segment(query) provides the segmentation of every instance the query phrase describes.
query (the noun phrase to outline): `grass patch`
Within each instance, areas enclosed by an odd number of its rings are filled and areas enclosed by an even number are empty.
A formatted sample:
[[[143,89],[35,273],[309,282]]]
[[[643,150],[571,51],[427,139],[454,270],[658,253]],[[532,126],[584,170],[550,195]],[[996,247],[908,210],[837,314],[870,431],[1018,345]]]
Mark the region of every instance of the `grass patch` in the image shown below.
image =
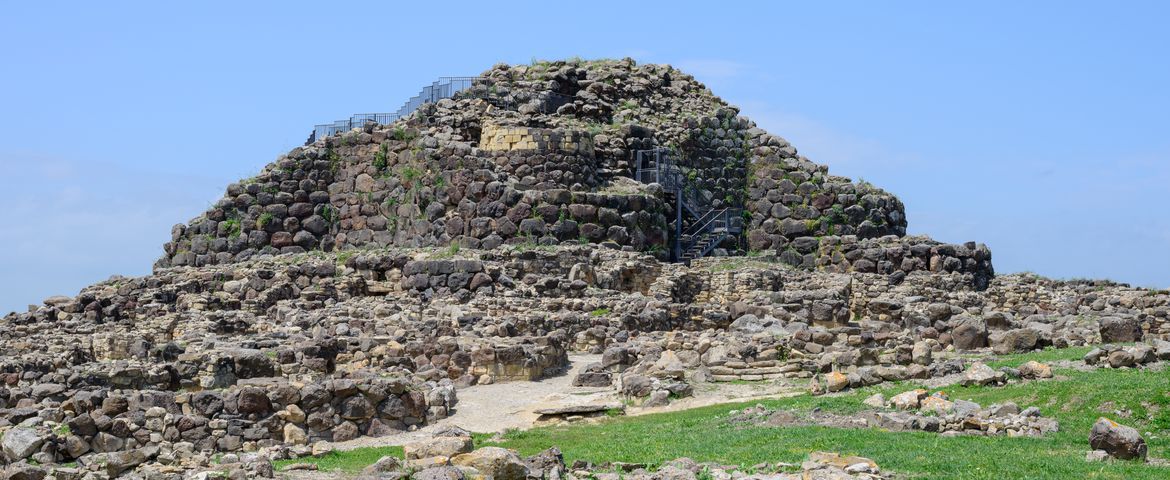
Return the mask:
[[[385,447],[366,447],[345,451],[334,451],[320,457],[309,457],[294,459],[273,461],[274,468],[279,471],[284,467],[292,464],[305,463],[317,464],[319,470],[328,472],[339,471],[346,473],[356,473],[387,455],[403,459],[403,451],[401,446],[387,446]]]
[[[1023,363],[1031,360],[1043,363],[1048,363],[1065,360],[1080,360],[1086,354],[1095,347],[1087,346],[1089,347],[1077,347],[1061,349],[1049,348],[1040,351],[1018,354],[1012,354],[996,356],[994,360],[990,360],[986,362],[990,367],[997,368],[1005,366],[1017,367]]]
[[[1060,432],[1041,438],[975,437],[946,437],[924,432],[890,432],[874,429],[836,429],[816,426],[775,428],[751,426],[737,428],[726,423],[727,411],[756,403],[714,406],[685,411],[632,417],[614,418],[590,425],[545,427],[507,433],[499,444],[530,456],[552,445],[559,446],[568,462],[575,460],[640,462],[655,465],[679,457],[747,466],[762,462],[801,462],[811,450],[825,450],[871,457],[884,468],[913,478],[948,479],[993,479],[1016,478],[1041,479],[1170,479],[1170,470],[1131,462],[1089,463],[1084,460],[1089,429],[1098,416],[1114,416],[1097,410],[1109,401],[1108,411],[1130,410],[1133,417],[1114,419],[1139,429],[1147,439],[1151,457],[1169,456],[1170,417],[1162,413],[1170,409],[1170,376],[1165,370],[1099,370],[1084,372],[1057,368],[1060,379],[996,387],[948,387],[950,397],[972,400],[985,406],[1011,400],[1025,407],[1034,405],[1060,422]],[[858,389],[844,395],[819,397],[804,396],[760,402],[771,408],[809,410],[816,408],[845,414],[866,408],[861,401],[876,392],[892,395],[912,387],[912,383]],[[1086,349],[1066,349],[1003,357],[995,363],[1009,362],[1015,366],[1027,360],[1047,361],[1080,357]]]

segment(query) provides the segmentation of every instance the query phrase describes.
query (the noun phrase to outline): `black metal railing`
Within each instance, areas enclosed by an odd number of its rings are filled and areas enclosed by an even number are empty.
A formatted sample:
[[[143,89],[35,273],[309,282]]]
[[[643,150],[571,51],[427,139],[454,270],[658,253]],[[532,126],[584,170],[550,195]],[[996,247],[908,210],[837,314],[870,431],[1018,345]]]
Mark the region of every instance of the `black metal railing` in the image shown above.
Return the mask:
[[[634,151],[635,165],[631,173],[634,179],[642,183],[658,183],[668,193],[674,195],[676,203],[676,228],[672,255],[676,261],[686,261],[706,255],[724,239],[739,232],[742,209],[728,207],[717,209],[712,207],[712,201],[698,188],[686,181],[687,177],[680,166],[673,162],[670,151],[662,148],[647,150]],[[684,231],[684,212],[693,219]]]
[[[368,123],[389,124],[412,113],[423,104],[436,102],[445,98],[450,98],[462,91],[470,89],[480,77],[441,77],[436,81],[421,89],[420,93],[410,98],[396,111],[392,113],[378,113],[356,114],[346,119],[327,124],[316,125],[305,144],[310,144],[321,138],[362,127]]]
[[[681,256],[681,260],[687,261],[705,256],[721,243],[725,238],[737,234],[739,230],[739,218],[742,214],[742,209],[728,207],[720,209],[711,209],[700,218],[689,226],[679,237]]]

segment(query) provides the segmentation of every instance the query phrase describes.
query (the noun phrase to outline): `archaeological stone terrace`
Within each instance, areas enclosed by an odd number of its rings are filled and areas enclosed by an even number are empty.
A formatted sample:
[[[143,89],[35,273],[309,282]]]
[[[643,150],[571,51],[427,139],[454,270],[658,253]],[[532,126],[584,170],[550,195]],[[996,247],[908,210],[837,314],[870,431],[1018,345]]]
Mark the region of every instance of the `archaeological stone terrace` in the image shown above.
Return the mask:
[[[782,138],[761,129],[689,75],[666,65],[641,65],[629,59],[496,65],[453,96],[428,103],[390,124],[366,123],[293,149],[254,176],[231,184],[210,209],[173,229],[151,276],[115,278],[5,316],[0,324],[0,459],[13,471],[67,478],[182,478],[204,470],[226,468],[243,478],[273,475],[271,461],[314,454],[326,445],[407,432],[441,421],[460,409],[459,391],[479,385],[537,381],[566,373],[570,356],[588,352],[600,358],[573,377],[573,384],[613,391],[623,408],[654,408],[694,394],[696,386],[744,381],[786,382],[821,393],[908,379],[926,379],[969,372],[960,352],[1017,353],[1041,348],[1165,340],[1170,330],[1170,294],[1106,281],[1057,281],[1024,274],[995,276],[989,247],[973,242],[950,244],[908,234],[903,203],[874,185],[831,174]],[[547,409],[549,417],[588,409]],[[1140,359],[1151,360],[1162,353],[1152,346]],[[1109,347],[1092,360],[1115,356]]]

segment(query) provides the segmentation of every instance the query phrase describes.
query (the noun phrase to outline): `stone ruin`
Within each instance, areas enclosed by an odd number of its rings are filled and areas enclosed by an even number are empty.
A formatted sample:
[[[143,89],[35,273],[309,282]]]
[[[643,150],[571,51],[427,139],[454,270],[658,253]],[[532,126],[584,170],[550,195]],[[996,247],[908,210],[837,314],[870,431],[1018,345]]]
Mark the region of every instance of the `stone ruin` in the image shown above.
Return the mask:
[[[0,326],[0,426],[3,462],[17,469],[53,468],[59,478],[104,478],[130,474],[177,479],[227,454],[252,476],[272,475],[269,459],[308,455],[324,443],[391,434],[434,422],[459,408],[458,390],[477,384],[532,381],[564,373],[570,352],[601,354],[573,382],[618,391],[636,405],[660,405],[691,394],[694,384],[739,381],[798,381],[818,389],[829,379],[836,390],[885,382],[957,374],[966,368],[958,352],[1021,352],[1041,348],[1165,338],[1170,326],[1170,294],[1108,282],[1051,280],[1029,275],[995,276],[989,248],[978,243],[949,244],[906,234],[907,221],[901,201],[873,185],[830,174],[780,137],[767,133],[685,73],[664,65],[640,65],[628,60],[496,65],[454,97],[427,104],[389,125],[370,124],[295,148],[252,177],[230,185],[211,209],[174,229],[153,274],[138,278],[117,277],[4,317]],[[646,152],[670,157],[664,184],[636,181]],[[681,256],[683,245],[702,245],[701,255]]]

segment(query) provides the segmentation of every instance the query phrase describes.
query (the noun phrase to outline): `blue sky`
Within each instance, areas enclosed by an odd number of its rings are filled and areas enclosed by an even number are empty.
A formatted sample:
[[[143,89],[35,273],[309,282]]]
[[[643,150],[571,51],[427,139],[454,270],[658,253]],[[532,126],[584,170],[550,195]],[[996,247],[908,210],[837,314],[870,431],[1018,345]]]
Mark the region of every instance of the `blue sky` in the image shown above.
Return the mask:
[[[590,2],[579,3],[417,2],[410,4],[297,2],[147,2],[7,3],[0,15],[0,40],[6,47],[0,80],[0,187],[8,201],[0,210],[0,311],[13,310],[115,275],[146,275],[173,226],[196,216],[220,196],[226,183],[254,174],[279,154],[303,142],[312,126],[360,112],[391,111],[437,76],[474,75],[497,62],[526,63],[535,58],[632,56],[640,62],[671,63],[695,75],[765,129],[789,139],[801,152],[841,175],[863,178],[899,195],[906,204],[910,231],[953,242],[980,240],[991,247],[998,272],[1032,271],[1055,277],[1106,277],[1145,286],[1170,287],[1170,116],[1169,4],[1162,2],[852,2]]]

